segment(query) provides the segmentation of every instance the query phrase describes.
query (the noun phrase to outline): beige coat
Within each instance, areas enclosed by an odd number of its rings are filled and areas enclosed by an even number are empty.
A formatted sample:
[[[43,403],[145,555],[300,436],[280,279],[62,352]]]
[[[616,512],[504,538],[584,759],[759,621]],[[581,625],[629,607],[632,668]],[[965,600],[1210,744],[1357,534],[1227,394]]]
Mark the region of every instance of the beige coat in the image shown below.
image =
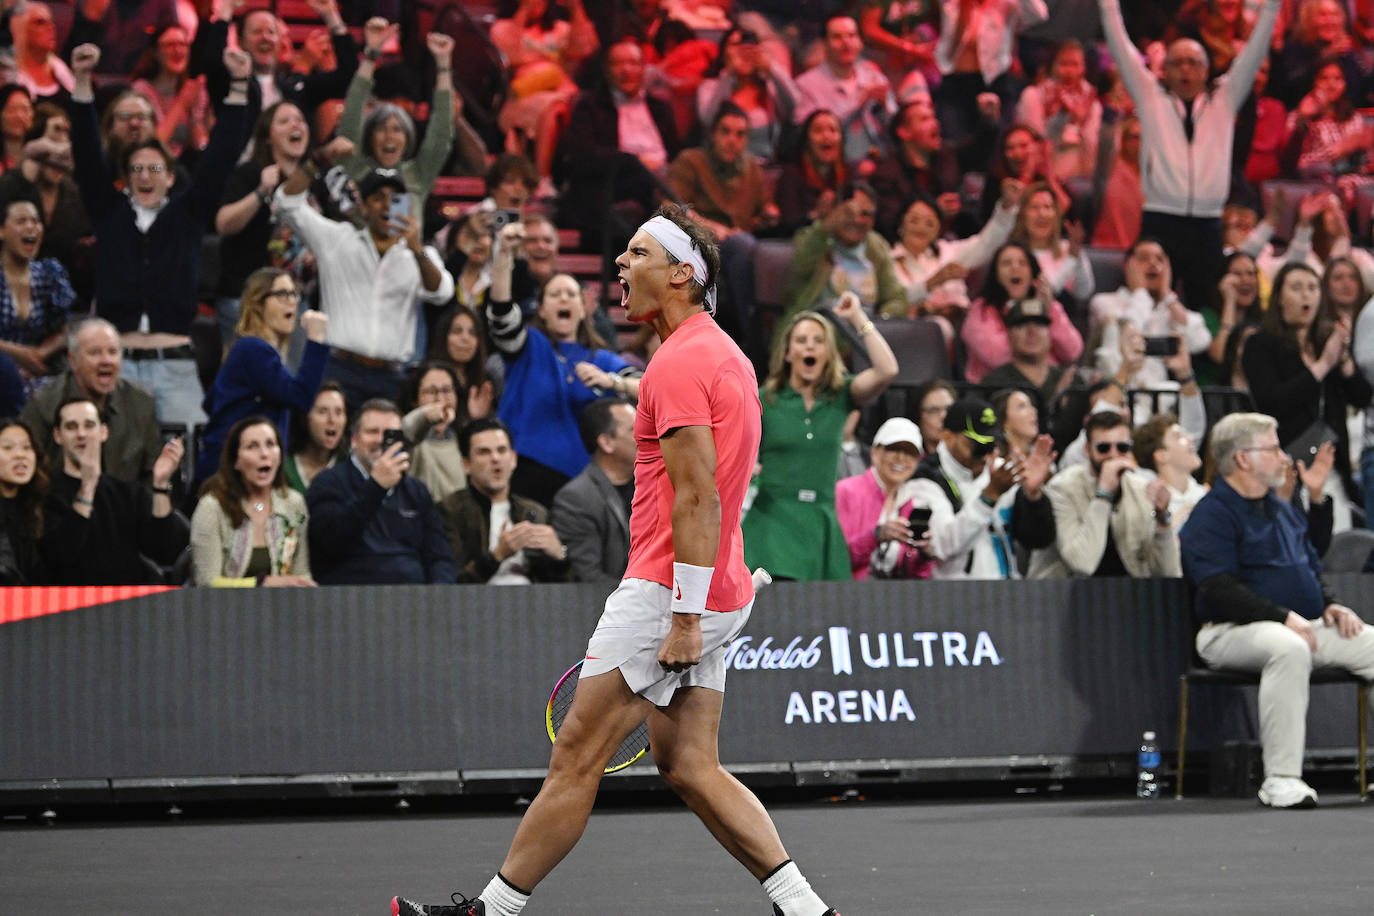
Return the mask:
[[[1152,503],[1145,494],[1146,481],[1142,474],[1128,473],[1122,476],[1120,498],[1114,505],[1095,496],[1097,485],[1092,467],[1079,465],[1058,473],[1045,487],[1054,511],[1057,531],[1054,545],[1032,554],[1028,578],[1090,577],[1100,563],[1106,547],[1108,526],[1124,567],[1133,578],[1182,576],[1178,536],[1172,527],[1156,525]]]
[[[197,586],[240,587],[256,585],[256,579],[243,577],[251,557],[252,524],[249,520],[234,529],[216,498],[206,493],[199,501],[191,519],[192,583]],[[294,490],[285,487],[272,491],[272,514],[267,523],[267,542],[273,575],[311,576],[308,545],[308,513],[304,497]]]

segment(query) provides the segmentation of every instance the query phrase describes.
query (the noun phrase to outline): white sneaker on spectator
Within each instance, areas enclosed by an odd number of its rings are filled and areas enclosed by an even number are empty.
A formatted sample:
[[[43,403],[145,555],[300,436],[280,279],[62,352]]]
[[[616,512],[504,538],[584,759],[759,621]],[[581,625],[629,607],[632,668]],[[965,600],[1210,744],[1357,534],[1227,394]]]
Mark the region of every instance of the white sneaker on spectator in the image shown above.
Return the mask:
[[[1270,776],[1265,778],[1258,793],[1259,802],[1267,807],[1286,809],[1303,809],[1316,807],[1318,802],[1317,793],[1301,779],[1294,777]]]

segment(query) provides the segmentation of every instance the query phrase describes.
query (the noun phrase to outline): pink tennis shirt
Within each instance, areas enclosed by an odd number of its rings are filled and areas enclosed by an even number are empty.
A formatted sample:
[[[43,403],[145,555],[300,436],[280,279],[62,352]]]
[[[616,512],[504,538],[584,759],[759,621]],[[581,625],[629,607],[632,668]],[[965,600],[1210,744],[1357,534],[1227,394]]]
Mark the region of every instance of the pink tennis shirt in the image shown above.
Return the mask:
[[[631,545],[625,578],[641,578],[672,588],[674,553],[672,519],[674,491],[666,471],[659,440],[670,430],[691,425],[711,428],[717,454],[716,480],[721,504],[720,544],[706,606],[711,611],[728,612],[742,608],[753,598],[753,585],[744,560],[740,521],[743,502],[756,461],[761,437],[761,408],[754,368],[732,339],[722,331],[709,314],[702,312],[682,323],[656,351],[642,379],[634,431],[637,442],[635,486],[630,523]]]

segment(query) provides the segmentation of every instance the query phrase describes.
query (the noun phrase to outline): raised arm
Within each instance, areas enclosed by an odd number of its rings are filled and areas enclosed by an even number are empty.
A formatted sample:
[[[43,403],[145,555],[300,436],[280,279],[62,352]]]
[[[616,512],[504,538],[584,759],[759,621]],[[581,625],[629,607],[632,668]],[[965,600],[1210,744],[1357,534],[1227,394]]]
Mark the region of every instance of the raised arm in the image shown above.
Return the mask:
[[[1248,96],[1258,70],[1268,54],[1272,35],[1282,0],[1267,0],[1244,47],[1234,60],[1224,79],[1228,91],[1228,101],[1233,111],[1238,111]]]
[[[861,308],[857,295],[850,290],[842,295],[833,312],[837,318],[848,321],[864,344],[870,367],[857,374],[851,384],[850,394],[856,405],[862,406],[872,401],[888,387],[897,374],[898,368],[896,357],[872,321]]]
[[[1138,106],[1143,95],[1154,83],[1154,77],[1141,58],[1127,32],[1121,12],[1119,0],[1099,0],[1099,11],[1105,39],[1127,90]]]
[[[436,77],[425,135],[415,157],[417,182],[425,189],[430,188],[447,160],[454,141],[454,89],[452,81],[452,58],[454,43],[453,38],[438,32],[431,32],[427,37],[427,48],[434,57]]]

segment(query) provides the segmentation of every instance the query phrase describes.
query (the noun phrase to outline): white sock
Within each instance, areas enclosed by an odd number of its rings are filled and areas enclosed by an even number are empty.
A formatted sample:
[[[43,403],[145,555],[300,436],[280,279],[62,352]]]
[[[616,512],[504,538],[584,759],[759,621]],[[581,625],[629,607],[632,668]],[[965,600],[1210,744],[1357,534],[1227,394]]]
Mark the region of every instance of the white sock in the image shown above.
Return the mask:
[[[485,905],[487,916],[518,916],[530,899],[529,895],[518,891],[498,873],[481,893],[480,898]]]
[[[774,904],[778,906],[786,916],[821,916],[830,909],[815,893],[794,862],[789,860],[762,881],[762,886]]]

